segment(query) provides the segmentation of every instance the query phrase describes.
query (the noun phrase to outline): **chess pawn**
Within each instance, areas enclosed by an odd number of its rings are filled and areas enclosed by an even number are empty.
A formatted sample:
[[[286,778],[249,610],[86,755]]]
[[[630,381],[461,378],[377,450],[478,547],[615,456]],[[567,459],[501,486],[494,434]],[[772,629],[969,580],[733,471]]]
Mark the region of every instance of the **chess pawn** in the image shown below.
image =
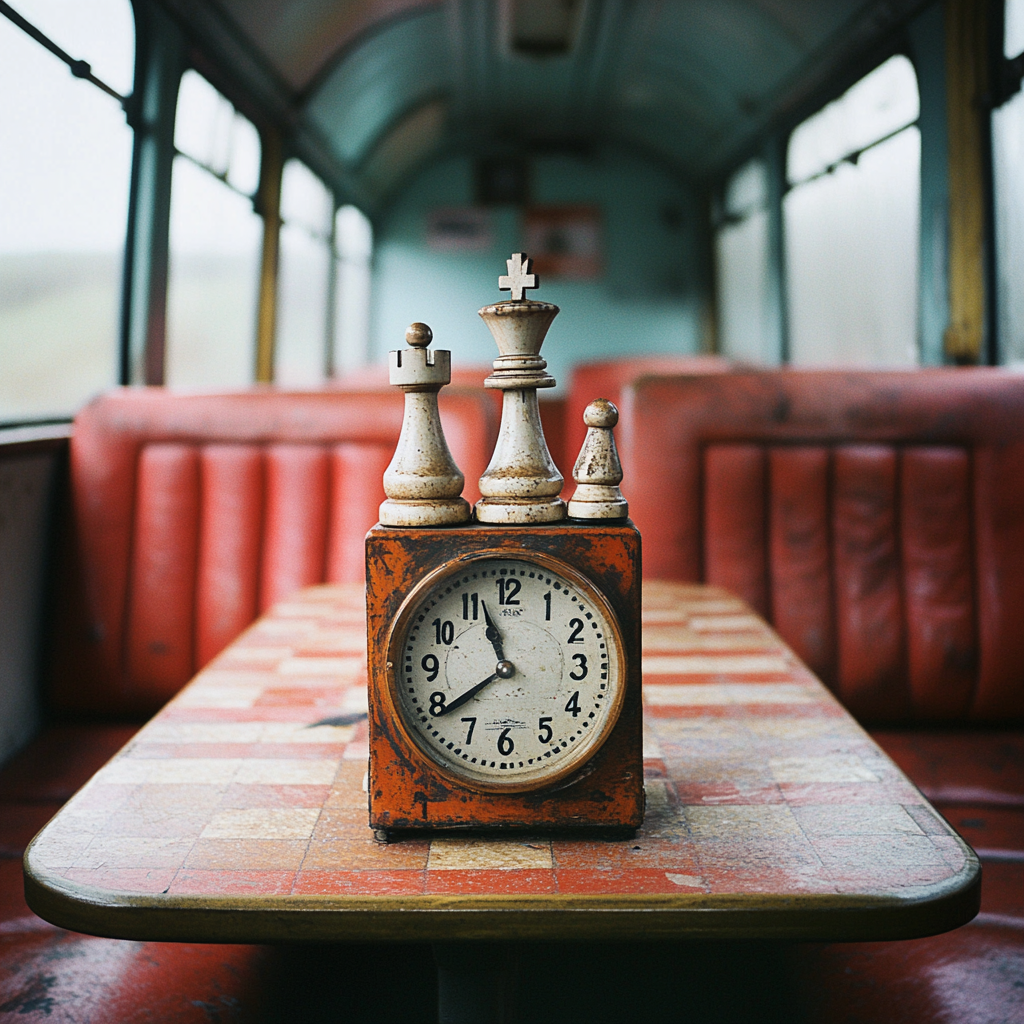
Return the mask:
[[[628,505],[618,485],[623,475],[612,430],[618,421],[618,410],[613,403],[605,399],[598,399],[588,404],[583,417],[588,430],[573,470],[573,476],[578,486],[568,505],[568,517],[578,519],[621,519],[628,517]]]
[[[405,337],[410,349],[389,352],[389,382],[405,393],[404,417],[400,436],[393,459],[384,473],[383,482],[387,500],[379,507],[380,523],[386,526],[424,527],[462,523],[470,520],[470,506],[461,496],[465,478],[454,462],[445,439],[438,411],[438,391],[451,380],[450,351],[426,349],[432,339],[432,330],[423,323],[414,323],[407,329]]]

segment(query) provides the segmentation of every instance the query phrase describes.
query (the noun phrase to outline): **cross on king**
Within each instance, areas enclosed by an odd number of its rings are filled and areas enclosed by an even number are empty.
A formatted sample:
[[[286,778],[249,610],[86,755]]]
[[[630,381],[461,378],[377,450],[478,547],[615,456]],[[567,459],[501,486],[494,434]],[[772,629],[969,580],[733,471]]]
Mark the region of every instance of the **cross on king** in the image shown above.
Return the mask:
[[[510,259],[506,261],[508,274],[500,276],[498,282],[499,290],[511,290],[511,299],[516,301],[523,300],[525,289],[534,289],[538,287],[537,275],[528,273],[530,262],[525,253],[514,253]]]

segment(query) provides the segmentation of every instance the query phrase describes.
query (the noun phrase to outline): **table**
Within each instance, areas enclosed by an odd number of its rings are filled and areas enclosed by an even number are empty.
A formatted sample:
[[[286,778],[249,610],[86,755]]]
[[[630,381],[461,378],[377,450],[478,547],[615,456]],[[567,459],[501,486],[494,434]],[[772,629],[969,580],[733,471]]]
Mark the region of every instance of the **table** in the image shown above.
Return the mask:
[[[980,867],[974,854],[822,685],[747,605],[710,586],[649,583],[644,588],[645,823],[634,839],[616,841],[537,836],[412,838],[381,845],[366,825],[365,635],[361,586],[319,586],[278,605],[225,650],[72,799],[32,843],[24,858],[28,902],[38,914],[66,928],[112,937],[209,942],[593,939],[752,937],[827,941],[910,938],[958,927],[975,916],[980,898]]]

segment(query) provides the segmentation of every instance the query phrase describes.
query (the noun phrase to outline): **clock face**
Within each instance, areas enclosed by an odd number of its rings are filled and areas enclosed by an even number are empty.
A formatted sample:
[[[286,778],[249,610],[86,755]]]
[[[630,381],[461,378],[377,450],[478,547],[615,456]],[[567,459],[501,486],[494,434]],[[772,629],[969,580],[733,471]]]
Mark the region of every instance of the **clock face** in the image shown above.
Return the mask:
[[[427,578],[406,601],[391,637],[392,693],[407,734],[443,770],[480,789],[512,791],[545,787],[574,770],[595,753],[616,721],[623,697],[624,673],[620,630],[609,604],[588,581],[565,564],[532,554],[522,557],[483,556],[461,562]]]

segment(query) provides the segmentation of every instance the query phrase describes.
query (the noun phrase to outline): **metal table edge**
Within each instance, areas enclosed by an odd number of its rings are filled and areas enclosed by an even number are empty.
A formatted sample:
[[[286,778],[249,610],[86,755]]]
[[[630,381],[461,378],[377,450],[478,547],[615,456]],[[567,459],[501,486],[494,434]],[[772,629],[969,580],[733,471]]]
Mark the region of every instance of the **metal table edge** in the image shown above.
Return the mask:
[[[651,939],[768,939],[800,941],[870,941],[918,938],[951,930],[969,922],[980,911],[981,865],[971,848],[960,839],[966,860],[961,871],[940,883],[910,887],[904,895],[816,893],[782,895],[753,893],[462,895],[343,896],[338,894],[253,896],[169,895],[110,890],[71,881],[33,863],[33,840],[24,857],[25,894],[29,907],[42,918],[62,928],[106,937],[138,940],[235,943],[393,941]]]

